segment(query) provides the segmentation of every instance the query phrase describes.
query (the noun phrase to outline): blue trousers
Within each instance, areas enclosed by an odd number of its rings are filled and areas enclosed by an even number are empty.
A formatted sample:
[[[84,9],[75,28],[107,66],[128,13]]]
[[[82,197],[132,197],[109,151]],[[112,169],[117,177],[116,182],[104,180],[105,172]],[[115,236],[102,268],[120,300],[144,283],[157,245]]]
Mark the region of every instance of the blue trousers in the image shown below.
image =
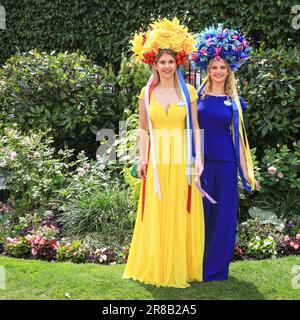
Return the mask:
[[[205,249],[204,254],[203,277],[204,281],[224,280],[228,278],[229,265],[234,251],[236,232],[238,201],[238,186],[237,167],[236,162],[217,161],[205,159],[204,166],[204,170],[201,177],[201,182],[203,189],[214,198],[219,203],[211,204],[205,197],[203,201],[205,221]]]

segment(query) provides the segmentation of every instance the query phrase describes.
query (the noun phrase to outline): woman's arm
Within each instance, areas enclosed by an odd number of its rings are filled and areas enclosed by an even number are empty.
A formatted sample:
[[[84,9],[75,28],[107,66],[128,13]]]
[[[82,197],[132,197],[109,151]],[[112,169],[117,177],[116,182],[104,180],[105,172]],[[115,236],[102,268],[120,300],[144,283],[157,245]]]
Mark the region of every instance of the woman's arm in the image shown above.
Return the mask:
[[[241,138],[240,136],[239,138],[239,142],[240,160],[240,165],[245,179],[251,188],[252,188],[252,184],[253,184],[249,176],[248,171],[245,153],[245,147],[244,143]],[[254,178],[254,185],[256,190],[259,191],[260,191],[261,187],[258,182]],[[234,134],[234,130],[233,121],[231,124],[231,129],[233,141],[234,147],[235,145]]]
[[[144,99],[140,99],[139,102],[139,127],[137,133],[138,142],[139,150],[139,164],[137,168],[137,173],[140,178],[144,178],[146,174],[146,166],[147,160],[146,149],[148,132],[148,128],[147,115],[145,106]]]
[[[248,183],[250,182],[247,180],[250,180],[248,176],[248,171],[246,159],[245,154],[245,148],[244,143],[241,138],[242,137],[239,137],[239,141],[240,157],[240,165],[244,176]]]

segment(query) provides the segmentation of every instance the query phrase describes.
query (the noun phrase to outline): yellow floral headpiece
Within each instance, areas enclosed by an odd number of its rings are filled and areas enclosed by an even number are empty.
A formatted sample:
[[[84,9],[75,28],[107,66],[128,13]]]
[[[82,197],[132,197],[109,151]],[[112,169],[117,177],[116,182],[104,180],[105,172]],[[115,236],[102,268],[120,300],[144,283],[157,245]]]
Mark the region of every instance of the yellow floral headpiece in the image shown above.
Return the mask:
[[[142,32],[136,33],[131,41],[132,46],[132,50],[136,59],[145,63],[152,65],[156,55],[160,49],[169,49],[175,52],[176,56],[176,63],[180,65],[184,64],[189,54],[197,50],[195,46],[196,42],[195,35],[188,32],[188,28],[180,24],[179,20],[176,17],[171,21],[166,18],[157,20],[152,25],[151,23],[146,33]]]

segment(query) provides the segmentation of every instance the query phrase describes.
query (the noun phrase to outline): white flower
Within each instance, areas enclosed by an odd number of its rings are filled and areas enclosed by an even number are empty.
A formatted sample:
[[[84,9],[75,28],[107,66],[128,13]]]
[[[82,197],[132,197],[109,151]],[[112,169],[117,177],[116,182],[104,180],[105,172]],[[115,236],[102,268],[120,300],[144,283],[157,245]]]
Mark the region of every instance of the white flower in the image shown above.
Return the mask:
[[[105,262],[107,260],[107,256],[106,255],[102,255],[102,258]]]
[[[277,172],[277,168],[273,166],[271,166],[268,168],[268,172],[272,175],[273,175]]]

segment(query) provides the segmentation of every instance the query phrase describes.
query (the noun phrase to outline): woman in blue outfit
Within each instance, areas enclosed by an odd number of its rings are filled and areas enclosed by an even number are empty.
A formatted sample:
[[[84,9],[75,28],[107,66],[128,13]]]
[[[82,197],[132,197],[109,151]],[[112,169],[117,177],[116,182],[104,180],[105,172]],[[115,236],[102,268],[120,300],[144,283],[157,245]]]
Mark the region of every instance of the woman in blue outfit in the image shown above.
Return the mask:
[[[261,188],[254,178],[251,156],[246,134],[243,128],[243,121],[242,112],[248,108],[243,99],[237,96],[235,80],[233,71],[237,69],[244,61],[250,51],[247,41],[235,30],[224,29],[221,24],[216,28],[208,28],[198,36],[198,54],[193,57],[196,64],[207,72],[207,76],[198,91],[198,119],[200,128],[203,129],[204,139],[204,169],[201,179],[202,186],[218,203],[214,204],[203,199],[205,222],[205,248],[203,268],[203,281],[224,280],[228,278],[229,265],[233,254],[235,244],[238,201],[238,170],[244,187],[248,191]]]

